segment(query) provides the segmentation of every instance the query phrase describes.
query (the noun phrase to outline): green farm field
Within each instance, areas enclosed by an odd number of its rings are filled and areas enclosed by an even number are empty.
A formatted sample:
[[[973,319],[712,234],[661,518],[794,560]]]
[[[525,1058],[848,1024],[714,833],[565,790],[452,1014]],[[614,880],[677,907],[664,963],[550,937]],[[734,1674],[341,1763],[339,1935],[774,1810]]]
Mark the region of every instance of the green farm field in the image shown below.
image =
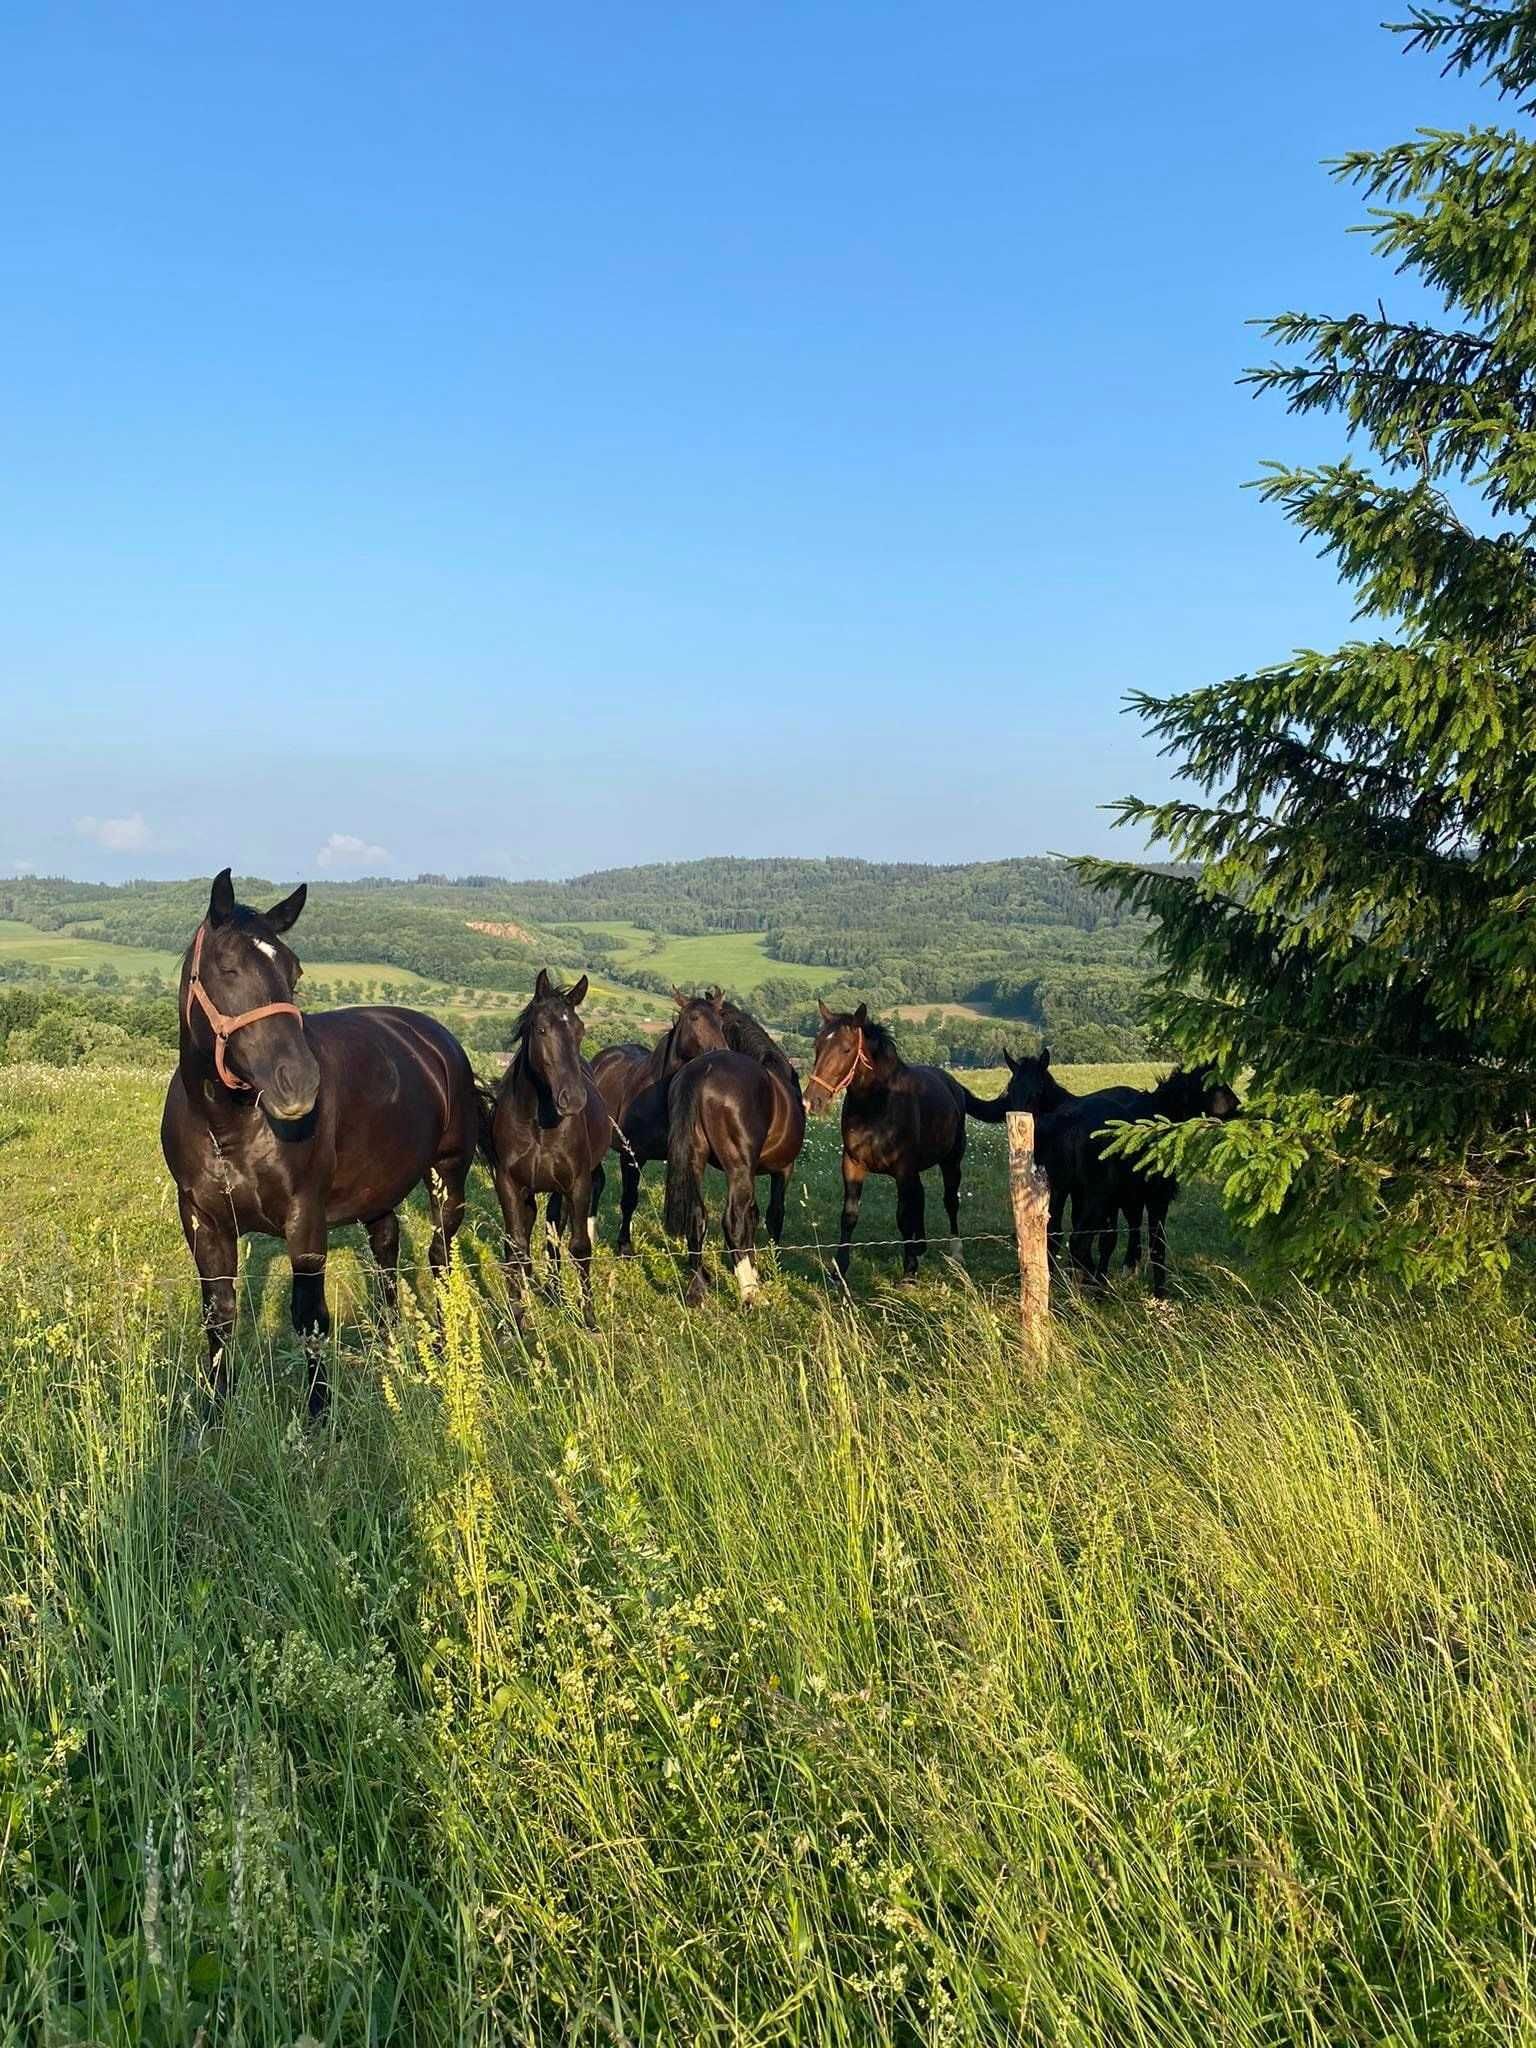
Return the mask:
[[[83,969],[92,973],[109,966],[125,977],[155,974],[172,981],[180,969],[180,956],[167,951],[127,946],[66,933],[43,931],[17,920],[0,920],[0,963],[12,960],[56,970]]]
[[[1172,1217],[1176,1304],[1162,1316],[1129,1284],[1094,1306],[1063,1300],[1043,1366],[1019,1351],[1000,1132],[976,1129],[965,1203],[968,1277],[932,1257],[916,1288],[895,1286],[889,1190],[871,1188],[848,1295],[809,1253],[786,1254],[750,1314],[727,1288],[685,1313],[650,1171],[635,1263],[613,1259],[609,1191],[597,1257],[598,1333],[546,1302],[521,1341],[502,1313],[492,1195],[482,1173],[439,1319],[415,1278],[398,1324],[376,1313],[354,1232],[335,1238],[336,1406],[326,1427],[306,1429],[276,1247],[249,1248],[237,1387],[217,1428],[200,1428],[196,1294],[155,1140],[161,1082],[136,1070],[0,1068],[0,1716],[0,2038],[18,2042],[1031,2043],[1507,2043],[1533,2038],[1536,1451],[1527,1323],[1500,1307],[1318,1300],[1257,1285],[1207,1189],[1187,1189]],[[813,1123],[786,1235],[825,1241],[838,1212],[836,1124]],[[411,1204],[408,1257],[424,1253],[424,1216]]]
[[[832,986],[839,978],[835,971],[798,962],[774,960],[767,952],[763,933],[713,933],[699,936],[667,935],[660,950],[652,950],[652,933],[639,926],[619,921],[588,920],[563,924],[562,929],[600,933],[625,942],[614,963],[625,970],[643,967],[691,988],[718,984],[748,995],[769,978],[801,983],[808,991]]]

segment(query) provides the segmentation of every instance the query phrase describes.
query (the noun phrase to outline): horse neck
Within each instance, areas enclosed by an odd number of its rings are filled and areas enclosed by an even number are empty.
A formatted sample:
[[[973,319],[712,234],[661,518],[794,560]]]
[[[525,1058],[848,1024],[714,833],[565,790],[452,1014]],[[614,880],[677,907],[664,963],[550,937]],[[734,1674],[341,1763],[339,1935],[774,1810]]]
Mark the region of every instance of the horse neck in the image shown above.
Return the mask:
[[[678,1026],[674,1023],[658,1040],[650,1055],[649,1066],[652,1076],[658,1080],[666,1077],[671,1069]]]
[[[734,1049],[755,1060],[789,1087],[798,1088],[798,1074],[782,1048],[762,1026],[746,1012],[735,1010],[727,1013],[727,1041]]]
[[[1084,1099],[1065,1087],[1051,1074],[1047,1073],[1042,1083],[1035,1107],[1036,1114],[1046,1114]]]
[[[527,1043],[523,1039],[514,1053],[510,1072],[511,1098],[515,1107],[530,1121],[544,1121],[543,1111],[553,1109],[553,1099],[541,1076],[537,1073],[528,1054]]]
[[[893,1044],[888,1044],[872,1059],[870,1072],[860,1071],[847,1088],[848,1095],[861,1095],[887,1090],[905,1069],[906,1064]]]

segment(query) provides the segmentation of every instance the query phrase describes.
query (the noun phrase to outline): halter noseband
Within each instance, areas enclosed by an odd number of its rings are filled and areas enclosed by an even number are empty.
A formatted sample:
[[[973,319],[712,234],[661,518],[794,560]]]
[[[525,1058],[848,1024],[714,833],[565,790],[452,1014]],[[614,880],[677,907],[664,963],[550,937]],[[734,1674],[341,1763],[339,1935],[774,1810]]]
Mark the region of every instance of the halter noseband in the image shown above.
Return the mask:
[[[829,1099],[834,1098],[848,1087],[864,1067],[874,1072],[874,1063],[868,1056],[864,1046],[863,1027],[856,1026],[856,1048],[852,1062],[843,1077],[834,1085],[830,1085],[813,1069],[808,1085],[818,1082],[827,1090]]]
[[[189,1029],[191,1025],[191,1004],[194,998],[203,1011],[213,1032],[215,1044],[215,1067],[219,1080],[232,1091],[253,1091],[253,1084],[232,1072],[226,1064],[225,1051],[228,1039],[238,1030],[274,1015],[289,1014],[299,1019],[302,1029],[302,1013],[293,1002],[268,1003],[231,1017],[219,1010],[207,993],[200,975],[201,954],[207,929],[206,922],[198,926],[191,955],[185,1016]]]

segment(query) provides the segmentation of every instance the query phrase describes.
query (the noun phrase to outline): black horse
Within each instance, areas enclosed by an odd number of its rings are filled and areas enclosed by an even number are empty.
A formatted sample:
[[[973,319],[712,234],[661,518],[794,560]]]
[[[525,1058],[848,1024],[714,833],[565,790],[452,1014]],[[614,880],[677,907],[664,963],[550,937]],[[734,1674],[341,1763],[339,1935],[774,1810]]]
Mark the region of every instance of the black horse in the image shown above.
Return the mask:
[[[619,1256],[632,1256],[632,1218],[638,1202],[642,1166],[667,1157],[668,1088],[681,1065],[706,1052],[727,1048],[723,998],[716,992],[691,998],[674,989],[677,1014],[669,1030],[649,1046],[629,1042],[604,1049],[593,1062],[593,1073],[608,1110],[613,1147],[619,1153],[621,1182],[620,1225],[616,1248]]]
[[[850,1013],[834,1013],[819,1001],[822,1025],[815,1041],[813,1068],[804,1099],[814,1115],[843,1092],[843,1203],[835,1265],[846,1277],[866,1177],[873,1172],[896,1180],[898,1228],[903,1240],[903,1280],[913,1280],[926,1247],[923,1172],[937,1165],[941,1171],[944,1202],[950,1226],[950,1256],[960,1259],[959,1199],[968,1115],[999,1122],[1008,1107],[1006,1096],[991,1103],[981,1101],[940,1068],[903,1062],[887,1029],[869,1019],[866,1003]]]
[[[610,1116],[591,1068],[579,1053],[584,1026],[577,1012],[590,986],[585,975],[569,990],[557,988],[541,968],[531,1000],[513,1027],[514,1055],[502,1079],[489,1122],[488,1145],[505,1226],[507,1281],[515,1315],[521,1323],[531,1261],[530,1244],[538,1194],[547,1195],[546,1214],[552,1291],[558,1291],[561,1225],[566,1224],[579,1277],[585,1321],[594,1327],[590,1273],[593,1211],[603,1184],[602,1162],[610,1142]]]
[[[1167,1292],[1166,1219],[1179,1188],[1176,1180],[1124,1157],[1105,1157],[1103,1144],[1109,1125],[1160,1118],[1181,1122],[1204,1116],[1224,1121],[1239,1111],[1238,1097],[1209,1067],[1171,1071],[1149,1091],[1121,1085],[1080,1097],[1065,1089],[1049,1071],[1049,1046],[1038,1055],[1016,1061],[1007,1054],[1016,1106],[1036,1109],[1036,1153],[1050,1183],[1050,1234],[1053,1254],[1059,1258],[1066,1203],[1072,1201],[1070,1253],[1074,1268],[1087,1284],[1101,1288],[1106,1280],[1122,1214],[1128,1226],[1127,1271],[1140,1263],[1142,1224],[1146,1221],[1153,1293],[1161,1299]]]
[[[464,1211],[464,1185],[478,1143],[479,1107],[471,1065],[460,1042],[431,1016],[397,1007],[347,1008],[303,1017],[292,999],[301,966],[282,939],[305,906],[304,885],[263,914],[236,902],[229,869],[215,877],[207,910],[183,963],[179,1003],[179,1061],[167,1093],[161,1127],[162,1150],[176,1185],[182,1226],[200,1277],[211,1390],[216,1400],[228,1385],[239,1236],[259,1232],[284,1239],[293,1270],[291,1318],[310,1358],[310,1413],[322,1413],[330,1397],[323,1342],[331,1329],[323,1282],[330,1228],[356,1221],[365,1225],[389,1306],[395,1304],[399,1238],[398,1207],[418,1182],[426,1181],[434,1228],[429,1259],[441,1273]]]
[[[769,1175],[771,1192],[765,1227],[775,1244],[781,1240],[788,1180],[803,1143],[806,1116],[797,1072],[781,1048],[748,1012],[726,1001],[715,990],[729,1043],[726,1049],[705,1053],[680,1068],[669,1085],[665,1225],[688,1244],[690,1276],[686,1298],[691,1306],[703,1299],[706,1287],[702,1253],[707,1223],[702,1190],[703,1168],[713,1164],[727,1176],[727,1197],[722,1216],[723,1234],[743,1303],[751,1303],[759,1286],[755,1258],[757,1217],[756,1176]]]

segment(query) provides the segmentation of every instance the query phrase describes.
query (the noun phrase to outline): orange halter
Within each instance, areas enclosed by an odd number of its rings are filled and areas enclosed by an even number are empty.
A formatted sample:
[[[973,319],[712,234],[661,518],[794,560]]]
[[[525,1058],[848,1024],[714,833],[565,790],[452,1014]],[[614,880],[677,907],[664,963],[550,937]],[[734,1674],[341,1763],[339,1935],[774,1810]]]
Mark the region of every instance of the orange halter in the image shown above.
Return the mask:
[[[853,1060],[844,1076],[834,1085],[829,1085],[814,1069],[810,1078],[811,1082],[818,1082],[826,1089],[830,1098],[834,1098],[851,1084],[863,1067],[874,1072],[874,1064],[865,1051],[862,1027],[856,1027],[857,1041]]]
[[[190,963],[185,1021],[191,1027],[191,1002],[195,998],[205,1015],[214,1034],[216,1071],[221,1082],[232,1091],[251,1091],[254,1085],[232,1072],[226,1064],[225,1051],[228,1039],[238,1030],[274,1015],[289,1014],[299,1019],[302,1027],[302,1013],[293,1002],[268,1003],[231,1017],[219,1010],[205,991],[200,972],[201,955],[207,927],[204,922],[197,929]]]

